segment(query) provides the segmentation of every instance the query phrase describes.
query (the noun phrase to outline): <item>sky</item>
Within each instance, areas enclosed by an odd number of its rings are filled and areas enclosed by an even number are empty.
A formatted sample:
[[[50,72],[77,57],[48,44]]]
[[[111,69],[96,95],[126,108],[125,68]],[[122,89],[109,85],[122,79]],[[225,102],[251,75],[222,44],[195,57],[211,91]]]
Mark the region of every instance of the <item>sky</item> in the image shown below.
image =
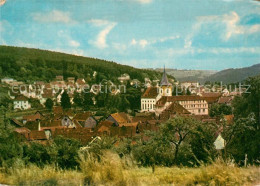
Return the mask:
[[[166,68],[188,69],[219,70],[230,68],[240,68],[260,63],[260,2],[252,0],[0,0],[0,45],[16,46],[49,50],[103,59],[140,68],[162,68],[165,64]]]

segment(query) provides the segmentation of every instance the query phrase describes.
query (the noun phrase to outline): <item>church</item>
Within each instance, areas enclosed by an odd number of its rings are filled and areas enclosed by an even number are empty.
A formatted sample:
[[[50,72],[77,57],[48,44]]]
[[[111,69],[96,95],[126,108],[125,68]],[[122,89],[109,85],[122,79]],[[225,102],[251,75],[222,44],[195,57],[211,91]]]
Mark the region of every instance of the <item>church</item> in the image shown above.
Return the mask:
[[[141,112],[153,112],[157,115],[155,116],[165,115],[166,113],[181,114],[204,115],[208,115],[208,104],[205,98],[197,95],[179,95],[173,96],[172,94],[173,90],[173,86],[168,80],[166,72],[164,67],[164,70],[162,78],[158,87],[151,87],[147,88],[141,98]]]

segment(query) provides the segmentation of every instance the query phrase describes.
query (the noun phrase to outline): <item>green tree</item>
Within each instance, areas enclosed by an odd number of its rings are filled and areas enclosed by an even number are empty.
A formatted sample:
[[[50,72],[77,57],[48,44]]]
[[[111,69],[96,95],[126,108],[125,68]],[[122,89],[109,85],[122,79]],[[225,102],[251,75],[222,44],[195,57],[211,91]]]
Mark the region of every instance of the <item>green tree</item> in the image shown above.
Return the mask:
[[[84,95],[83,106],[84,110],[89,110],[91,106],[95,105],[93,103],[93,94],[91,93],[84,93]]]
[[[218,104],[216,103],[212,105],[210,109],[209,115],[212,117],[217,117],[223,115],[228,115],[232,114],[232,107],[228,105],[224,104]]]
[[[83,99],[81,95],[80,94],[76,92],[74,95],[73,101],[75,106],[78,107],[82,107],[83,103]]]
[[[48,97],[45,103],[45,107],[49,110],[53,110],[52,109],[54,105],[53,100],[49,98]]]
[[[161,132],[163,137],[166,140],[175,147],[174,154],[174,160],[177,165],[178,162],[178,155],[181,144],[185,141],[188,136],[193,134],[194,133],[195,133],[197,127],[200,123],[196,120],[190,117],[182,117],[178,116],[174,118],[169,120],[164,124],[162,126],[160,129],[160,133]]]
[[[66,109],[71,108],[71,104],[69,94],[68,96],[67,91],[64,91],[61,97],[61,105],[63,109]]]

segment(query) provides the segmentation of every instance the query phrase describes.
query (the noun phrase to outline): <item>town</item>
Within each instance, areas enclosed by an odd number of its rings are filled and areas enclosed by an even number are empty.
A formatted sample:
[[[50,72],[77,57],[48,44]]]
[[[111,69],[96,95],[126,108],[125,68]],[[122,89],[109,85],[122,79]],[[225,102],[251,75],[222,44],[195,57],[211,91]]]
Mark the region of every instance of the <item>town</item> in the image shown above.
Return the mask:
[[[39,141],[44,142],[60,135],[70,138],[74,138],[84,143],[89,142],[97,136],[112,136],[120,138],[130,138],[134,141],[143,137],[146,130],[157,131],[161,123],[163,123],[176,116],[192,117],[204,123],[213,122],[217,123],[224,119],[227,123],[231,124],[234,117],[231,110],[231,102],[236,95],[241,95],[241,88],[237,88],[233,91],[229,91],[227,87],[214,86],[206,87],[200,86],[198,82],[176,82],[172,79],[168,80],[165,68],[161,80],[151,80],[145,77],[142,93],[140,100],[140,109],[133,113],[123,112],[116,112],[103,115],[91,110],[85,110],[62,106],[62,98],[66,94],[71,105],[75,104],[75,94],[81,93],[95,95],[89,99],[95,106],[97,101],[94,96],[102,93],[102,84],[88,85],[83,78],[68,77],[66,82],[62,76],[56,76],[55,80],[48,83],[42,81],[38,81],[33,84],[29,85],[11,78],[3,78],[0,85],[9,89],[8,94],[12,101],[13,108],[13,112],[28,111],[32,110],[31,114],[21,114],[10,119],[10,124],[14,126],[14,130],[21,139],[25,139],[29,141]],[[130,76],[126,73],[117,78],[122,86],[116,86],[109,80],[109,84],[114,87],[109,89],[111,94],[123,94],[127,83],[134,87],[140,86],[141,82],[135,79],[131,80]],[[211,109],[215,109],[216,105],[222,106],[229,110],[221,116],[212,114]],[[36,100],[42,105],[41,109],[33,108],[30,97]],[[174,90],[177,86],[181,87],[180,95]],[[93,77],[98,73],[95,71]],[[88,91],[85,92],[87,86]]]

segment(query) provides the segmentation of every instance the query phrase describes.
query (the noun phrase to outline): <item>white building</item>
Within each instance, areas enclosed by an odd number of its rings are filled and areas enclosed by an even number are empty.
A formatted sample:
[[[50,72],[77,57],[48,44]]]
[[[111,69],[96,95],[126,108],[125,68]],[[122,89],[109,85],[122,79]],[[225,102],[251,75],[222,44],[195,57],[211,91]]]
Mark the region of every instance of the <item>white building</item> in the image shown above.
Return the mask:
[[[11,78],[4,78],[0,80],[2,81],[0,82],[4,83],[9,84],[13,82],[15,80]]]
[[[163,76],[159,87],[149,87],[142,96],[141,101],[141,112],[154,112],[158,116],[168,109],[171,108],[171,105],[176,104],[181,105],[178,107],[182,108],[191,114],[198,115],[208,115],[208,110],[209,106],[206,98],[201,96],[195,95],[187,96],[189,95],[179,96],[172,96],[172,85],[168,80],[165,70],[164,71]]]
[[[172,84],[168,82],[168,79],[164,68],[164,71],[162,79],[159,87],[148,87],[144,94],[142,95],[141,102],[141,112],[154,112],[155,110],[155,105],[159,99],[163,96],[172,96]]]
[[[31,104],[29,103],[28,98],[27,98],[24,96],[17,96],[13,101],[14,110],[15,109],[26,110],[31,108]]]

